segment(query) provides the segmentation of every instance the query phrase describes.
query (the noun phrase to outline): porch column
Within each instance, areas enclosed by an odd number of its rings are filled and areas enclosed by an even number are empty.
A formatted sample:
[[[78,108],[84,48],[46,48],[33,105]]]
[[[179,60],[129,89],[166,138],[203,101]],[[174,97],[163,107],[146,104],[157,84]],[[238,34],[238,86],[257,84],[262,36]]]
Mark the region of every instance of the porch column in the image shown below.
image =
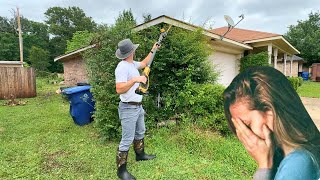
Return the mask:
[[[277,69],[277,64],[278,54],[278,50],[276,47],[274,50],[274,68]]]
[[[291,56],[290,61],[290,77],[292,77],[292,73],[293,65],[293,56]]]
[[[287,53],[284,54],[284,59],[283,72],[286,77],[286,68],[287,70],[286,65],[287,57]]]
[[[268,44],[268,59],[269,57],[268,62],[270,66],[271,63],[272,49],[272,44]]]

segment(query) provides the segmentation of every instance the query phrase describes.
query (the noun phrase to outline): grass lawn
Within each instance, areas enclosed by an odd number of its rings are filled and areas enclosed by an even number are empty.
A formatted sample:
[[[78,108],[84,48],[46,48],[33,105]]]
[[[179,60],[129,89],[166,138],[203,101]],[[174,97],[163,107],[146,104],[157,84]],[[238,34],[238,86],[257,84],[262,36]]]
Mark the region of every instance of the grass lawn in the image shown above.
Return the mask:
[[[297,92],[298,92],[299,95],[303,97],[309,97],[320,98],[320,82],[304,81],[302,85],[302,86],[299,87]]]
[[[116,172],[115,157],[118,141],[112,142],[102,142],[93,123],[82,127],[75,125],[69,115],[69,103],[60,96],[54,93],[58,86],[46,84],[44,80],[38,79],[37,83],[38,89],[38,94],[37,98],[22,99],[28,103],[23,106],[1,106],[6,101],[0,101],[0,179],[117,179]],[[134,151],[130,149],[128,168],[137,179],[251,179],[256,167],[255,162],[251,160],[241,144],[233,137],[222,137],[212,131],[205,131],[195,127],[184,128],[173,127],[156,129],[148,132],[146,139],[146,151],[157,153],[157,159],[150,161],[138,162],[134,161]]]

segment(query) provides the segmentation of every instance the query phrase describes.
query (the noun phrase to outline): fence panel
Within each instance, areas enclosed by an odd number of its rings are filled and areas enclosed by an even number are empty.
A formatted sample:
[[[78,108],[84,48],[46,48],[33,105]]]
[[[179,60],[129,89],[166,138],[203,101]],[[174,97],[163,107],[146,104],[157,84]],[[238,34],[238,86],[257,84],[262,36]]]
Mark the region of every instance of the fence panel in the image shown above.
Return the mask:
[[[0,99],[19,98],[24,98],[35,97],[36,95],[36,81],[35,72],[34,68],[12,67],[0,67]]]

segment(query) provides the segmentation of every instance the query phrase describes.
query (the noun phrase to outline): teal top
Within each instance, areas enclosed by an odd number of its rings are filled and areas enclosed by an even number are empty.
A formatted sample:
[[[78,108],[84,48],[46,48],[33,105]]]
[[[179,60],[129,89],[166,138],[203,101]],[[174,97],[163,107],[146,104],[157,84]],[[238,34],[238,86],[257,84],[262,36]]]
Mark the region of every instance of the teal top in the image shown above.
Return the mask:
[[[277,180],[291,180],[295,179],[308,180],[318,180],[320,177],[320,171],[319,166],[315,160],[314,161],[313,156],[309,151],[302,149],[297,149],[287,155],[281,162],[279,166],[276,174],[274,179]]]
[[[274,180],[319,180],[320,178],[320,171],[319,164],[314,160],[314,156],[308,151],[303,149],[297,149],[287,155],[281,162],[275,175]],[[258,169],[258,170],[255,174],[253,179],[256,180],[267,180],[271,179],[271,170],[269,169]]]

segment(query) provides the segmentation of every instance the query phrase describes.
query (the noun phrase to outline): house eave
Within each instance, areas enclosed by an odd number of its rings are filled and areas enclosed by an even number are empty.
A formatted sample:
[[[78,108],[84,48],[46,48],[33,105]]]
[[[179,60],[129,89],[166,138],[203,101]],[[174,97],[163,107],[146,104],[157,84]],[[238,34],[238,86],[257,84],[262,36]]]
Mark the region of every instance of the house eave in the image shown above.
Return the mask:
[[[62,61],[64,59],[77,54],[86,50],[92,48],[96,46],[96,44],[94,44],[80,49],[78,49],[69,53],[59,56],[55,58],[54,57],[54,62],[58,61],[58,60]]]
[[[281,40],[287,44],[291,49],[292,50],[292,54],[300,54],[300,52],[295,48],[284,38],[283,37],[282,35],[278,36],[277,36],[265,38],[252,40],[248,41],[245,41],[243,42],[247,44],[256,43],[270,41]]]
[[[147,22],[136,26],[133,29],[134,32],[140,31],[142,30],[161,23],[171,24],[171,25],[185,29],[193,31],[199,28],[200,28],[203,30],[203,34],[216,40],[219,40],[224,41],[222,42],[233,44],[231,45],[236,46],[242,48],[246,50],[250,50],[254,48],[250,46],[236,41],[232,40],[228,38],[224,38],[221,40],[221,36],[211,32],[207,30],[197,26],[178,20],[165,15],[162,15]]]

